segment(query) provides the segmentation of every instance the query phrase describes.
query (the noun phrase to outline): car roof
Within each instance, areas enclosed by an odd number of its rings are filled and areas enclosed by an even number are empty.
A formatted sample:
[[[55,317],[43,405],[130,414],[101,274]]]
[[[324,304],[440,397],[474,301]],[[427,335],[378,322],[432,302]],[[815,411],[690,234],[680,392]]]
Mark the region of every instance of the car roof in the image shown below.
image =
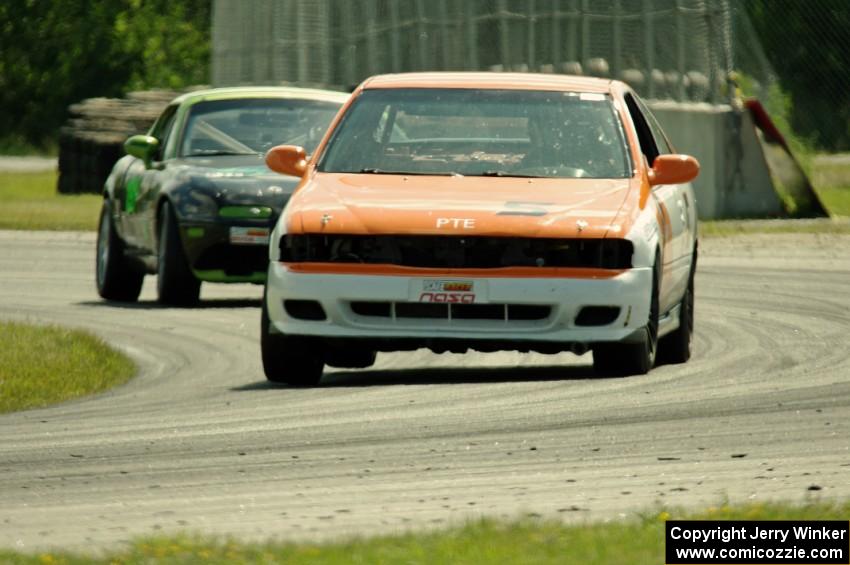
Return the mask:
[[[516,90],[549,90],[608,94],[612,92],[612,88],[617,81],[600,78],[570,75],[530,73],[475,72],[420,72],[380,75],[372,77],[363,83],[363,89],[427,88],[483,89]]]
[[[191,105],[201,101],[255,98],[280,98],[303,99],[331,102],[342,104],[350,97],[349,93],[328,90],[278,86],[244,86],[240,87],[229,87],[206,89],[189,92],[179,96],[173,100],[171,104],[180,104],[187,103]]]

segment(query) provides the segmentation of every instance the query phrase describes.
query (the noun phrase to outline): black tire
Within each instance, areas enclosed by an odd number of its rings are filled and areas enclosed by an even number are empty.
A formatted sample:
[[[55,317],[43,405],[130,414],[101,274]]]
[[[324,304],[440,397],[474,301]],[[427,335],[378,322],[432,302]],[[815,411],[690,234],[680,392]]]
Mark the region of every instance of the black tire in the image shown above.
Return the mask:
[[[109,200],[104,200],[99,221],[96,251],[96,269],[95,276],[98,295],[107,300],[133,302],[137,301],[141,290],[145,273],[129,264],[124,255],[124,243],[115,231],[110,209]]]
[[[328,350],[325,354],[325,362],[328,366],[340,368],[366,368],[371,367],[375,363],[377,355],[375,351],[351,348],[335,349]]]
[[[639,375],[647,374],[654,367],[658,346],[659,294],[660,266],[659,258],[656,256],[656,267],[653,271],[653,277],[650,302],[650,310],[647,323],[642,329],[642,335],[639,341],[627,343],[606,343],[593,346],[593,364],[595,372],[602,375],[620,376]]]
[[[264,372],[268,381],[298,387],[311,387],[319,384],[323,371],[324,363],[319,341],[308,337],[298,336],[288,336],[270,332],[270,321],[264,295],[261,313],[261,353]]]
[[[177,219],[169,203],[167,202],[162,205],[159,215],[159,231],[157,265],[157,289],[159,302],[166,305],[179,306],[191,306],[198,302],[201,282],[195,277],[190,268],[181,241]]]
[[[678,328],[673,332],[663,337],[659,344],[659,362],[667,364],[679,364],[687,362],[690,358],[692,353],[692,340],[694,328],[694,306],[695,290],[694,283],[696,263],[696,253],[695,251],[687,287],[680,304],[680,323]]]

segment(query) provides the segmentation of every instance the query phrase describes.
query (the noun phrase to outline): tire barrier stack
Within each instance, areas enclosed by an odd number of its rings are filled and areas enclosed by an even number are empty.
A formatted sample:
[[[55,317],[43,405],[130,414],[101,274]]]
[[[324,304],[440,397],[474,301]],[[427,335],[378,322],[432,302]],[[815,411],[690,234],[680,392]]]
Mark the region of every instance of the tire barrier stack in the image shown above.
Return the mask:
[[[129,93],[126,98],[93,98],[84,100],[69,107],[71,118],[60,130],[58,168],[59,166],[58,192],[65,194],[101,192],[105,182],[115,162],[124,155],[123,142],[131,135],[147,132],[166,105],[180,93],[168,90],[151,90]]]

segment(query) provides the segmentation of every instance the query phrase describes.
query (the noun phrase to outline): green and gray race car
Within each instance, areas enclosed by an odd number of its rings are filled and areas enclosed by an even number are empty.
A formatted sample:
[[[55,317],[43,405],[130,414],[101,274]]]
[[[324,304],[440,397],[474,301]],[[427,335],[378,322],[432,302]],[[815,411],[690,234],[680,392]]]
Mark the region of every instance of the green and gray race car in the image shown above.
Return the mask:
[[[271,172],[264,163],[264,152],[279,144],[301,145],[311,153],[349,94],[328,91],[281,87],[241,87],[198,91],[178,97],[162,113],[147,135],[132,136],[124,144],[128,154],[116,163],[104,187],[97,242],[96,282],[99,295],[107,300],[137,301],[145,274],[157,274],[158,300],[165,305],[190,305],[198,301],[201,282],[264,282],[267,269],[269,232],[299,180]]]

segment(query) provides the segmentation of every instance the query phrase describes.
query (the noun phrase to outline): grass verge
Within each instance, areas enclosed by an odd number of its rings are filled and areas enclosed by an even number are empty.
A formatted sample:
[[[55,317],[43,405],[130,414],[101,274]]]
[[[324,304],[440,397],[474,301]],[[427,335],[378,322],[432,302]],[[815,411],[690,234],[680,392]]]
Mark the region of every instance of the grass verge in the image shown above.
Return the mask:
[[[320,544],[308,543],[269,543],[249,544],[230,539],[209,539],[189,535],[140,539],[133,542],[129,549],[96,557],[67,553],[45,553],[34,555],[0,551],[0,561],[16,565],[47,564],[120,563],[125,564],[170,563],[275,563],[325,565],[357,563],[406,564],[454,563],[485,564],[627,563],[635,565],[664,563],[664,523],[667,519],[738,520],[845,520],[850,513],[850,502],[841,504],[813,503],[800,506],[777,504],[714,507],[698,513],[673,511],[653,512],[637,519],[601,524],[566,525],[556,521],[529,520],[510,523],[486,519],[446,530],[378,537]]]
[[[36,326],[14,322],[0,322],[0,413],[40,407],[102,391],[127,381],[135,373],[135,365],[130,359],[108,346],[100,339],[83,331],[66,329],[52,326]]]
[[[58,156],[58,145],[56,141],[49,141],[42,147],[36,146],[26,141],[20,136],[12,134],[0,137],[0,154],[14,156],[29,156],[33,155],[42,156]]]
[[[850,218],[825,218],[821,219],[786,219],[764,220],[724,220],[700,221],[699,226],[700,236],[709,237],[726,237],[745,234],[802,233],[841,234],[850,234]]]
[[[96,229],[101,202],[100,195],[61,195],[56,192],[57,172],[20,173],[0,172],[0,229],[59,230],[79,230],[92,231]],[[850,233],[850,224],[847,220],[850,216],[850,158],[837,160],[825,156],[813,158],[811,178],[823,203],[835,217],[831,220],[726,220],[701,222],[701,233],[706,236],[729,236],[748,233]]]
[[[813,158],[811,167],[810,180],[815,187],[822,202],[834,216],[850,217],[850,155],[846,154],[838,155],[820,155]]]
[[[43,230],[79,230],[92,231],[96,229],[102,198],[95,194],[73,195],[61,195],[56,192],[57,174],[54,170],[47,172],[23,173],[0,172],[0,229]]]
[[[850,217],[850,183],[846,186],[829,186],[816,189],[819,195],[823,204],[833,215],[841,217]]]

